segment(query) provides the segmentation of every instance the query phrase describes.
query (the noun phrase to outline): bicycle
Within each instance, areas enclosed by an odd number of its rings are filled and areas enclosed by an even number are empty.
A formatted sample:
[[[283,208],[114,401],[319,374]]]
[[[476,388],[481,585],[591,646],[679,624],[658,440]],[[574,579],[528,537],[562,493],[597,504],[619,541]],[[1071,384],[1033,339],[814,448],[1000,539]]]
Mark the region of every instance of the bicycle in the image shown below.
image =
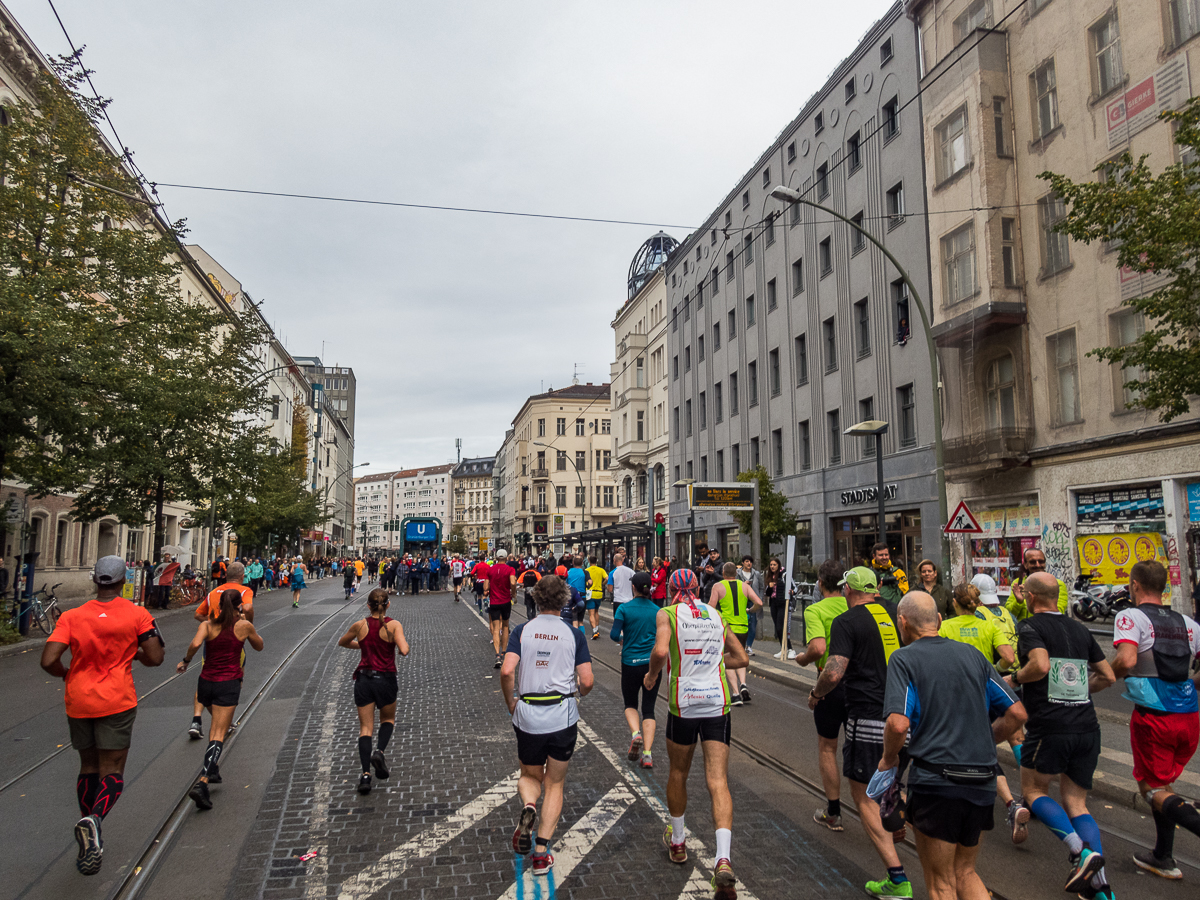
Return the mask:
[[[48,636],[52,633],[56,623],[62,612],[56,596],[56,589],[62,585],[61,581],[48,589],[45,584],[40,590],[36,591],[30,601],[29,613],[31,622]],[[13,600],[11,609],[10,624],[13,629],[18,629],[23,598],[18,597]]]

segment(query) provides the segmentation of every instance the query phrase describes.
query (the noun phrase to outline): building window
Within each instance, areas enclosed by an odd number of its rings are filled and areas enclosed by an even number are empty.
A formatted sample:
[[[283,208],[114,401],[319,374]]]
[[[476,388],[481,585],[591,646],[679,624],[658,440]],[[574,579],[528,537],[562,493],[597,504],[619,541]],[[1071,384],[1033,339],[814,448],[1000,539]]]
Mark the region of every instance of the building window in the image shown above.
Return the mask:
[[[586,471],[586,466],[587,456],[586,451],[576,451],[576,463],[575,467],[577,471]]]
[[[864,422],[874,420],[873,398],[866,398],[859,401],[858,408],[858,422]],[[872,458],[875,456],[875,437],[872,435],[861,438],[862,456]]]
[[[736,323],[736,314],[735,310],[730,310],[727,317],[727,324],[728,338],[731,340],[735,338],[737,334]]]
[[[853,255],[861,251],[865,246],[865,237],[862,230],[864,217],[864,212],[860,212],[850,218],[853,225],[850,230],[850,234],[851,254]]]
[[[770,187],[770,168],[768,167],[763,170],[762,175],[762,185],[764,189]]]
[[[611,419],[601,419],[601,434],[611,434]]]
[[[714,384],[714,409],[715,421],[720,424],[723,420],[723,389],[721,381]]]
[[[777,429],[772,431],[771,439],[772,443],[771,452],[773,469],[776,476],[782,476],[784,471],[782,429]]]
[[[692,401],[689,399],[685,401],[685,420],[686,436],[692,436],[693,430]]]
[[[968,164],[967,129],[966,107],[963,106],[950,115],[937,128],[937,136],[939,151],[937,162],[937,175],[939,182],[945,181],[965,168]]]
[[[886,192],[886,209],[888,216],[888,224],[889,230],[903,224],[905,213],[903,183],[898,183]]]
[[[798,203],[791,203],[791,210],[790,227],[794,227],[801,221],[802,215],[802,205]]]
[[[566,418],[561,417],[556,419],[556,434],[559,436],[566,436]]]
[[[758,402],[757,361],[753,361],[748,364],[748,402],[751,407],[755,406]]]
[[[771,396],[779,396],[781,392],[781,378],[779,352],[778,349],[774,349],[769,352],[769,375]]]
[[[1016,427],[1015,378],[1015,370],[1012,356],[1007,354],[992,362],[988,367],[985,384],[987,404],[988,427],[994,429]]]
[[[800,421],[798,430],[800,461],[800,468],[805,471],[811,469],[812,465],[811,444],[810,423],[808,420]]]
[[[816,168],[816,181],[817,195],[818,199],[823,199],[829,196],[828,171],[828,165],[824,163]]]
[[[794,352],[796,371],[796,386],[805,385],[808,381],[807,348],[805,334],[801,334],[794,339]]]
[[[751,463],[751,467],[756,468],[761,465],[760,441],[756,436],[750,439]]]
[[[769,313],[777,308],[777,284],[776,279],[770,279],[767,284],[767,305]]]
[[[743,266],[748,267],[753,263],[754,257],[753,234],[746,234],[743,238]]]
[[[966,10],[954,20],[954,38],[955,44],[960,43],[977,28],[991,28],[992,22],[990,0],[975,0],[969,4]]]
[[[837,354],[837,341],[835,317],[830,317],[823,322],[823,332],[825,348],[825,369],[826,373],[836,371],[838,367]]]
[[[1062,220],[1066,214],[1064,201],[1053,193],[1038,200],[1039,223],[1042,240],[1042,276],[1050,275],[1063,270],[1070,265],[1069,239],[1067,235],[1054,230],[1055,224]]]
[[[845,90],[845,102],[849,102],[855,98],[857,93],[855,80],[853,77],[846,82],[844,90]]]
[[[1145,332],[1144,316],[1137,310],[1127,310],[1111,318],[1113,346],[1126,347],[1137,342]],[[1115,395],[1118,401],[1117,406],[1118,411],[1134,407],[1139,400],[1139,392],[1130,383],[1144,378],[1144,370],[1139,366],[1122,366],[1114,365]]]
[[[906,344],[910,336],[909,315],[909,298],[907,286],[903,279],[898,279],[890,284],[890,291],[894,315],[894,322],[896,337],[896,342],[902,346]]]
[[[711,272],[711,285],[712,293],[715,297],[719,292],[719,282],[718,278],[719,272],[719,267],[714,267]]]
[[[853,173],[861,167],[861,132],[856,132],[847,139],[847,159],[850,173]]]
[[[679,359],[678,355],[674,355],[672,365],[673,379],[677,380],[679,377]]]
[[[576,485],[575,490],[575,501],[574,506],[577,508],[581,508],[585,506],[586,502],[586,487]]]
[[[821,277],[823,278],[830,274],[833,268],[832,257],[831,238],[826,238],[819,243],[819,257]]]
[[[1010,157],[1009,136],[1011,129],[1008,119],[1007,106],[1005,98],[993,98],[993,119],[995,146],[995,152],[998,157]]]
[[[635,385],[640,388],[645,386],[644,369],[644,357],[638,357],[636,361],[636,376]],[[576,419],[576,436],[583,436],[583,419]]]
[[[567,505],[567,490],[566,486],[555,486],[555,504],[556,508],[565,508]]]
[[[796,146],[794,141],[788,144],[787,151],[787,161],[789,164],[795,162],[796,156]]]
[[[654,467],[655,499],[662,502],[665,498],[665,468],[660,464]],[[678,471],[678,466],[675,470]]]
[[[716,450],[716,480],[719,482],[725,482],[724,450]]]
[[[676,440],[678,440],[680,436],[680,410],[678,406],[673,407],[673,426],[671,430],[674,435]],[[600,451],[597,451],[598,458]]]
[[[698,337],[697,351],[698,355],[697,360],[699,362],[703,362],[705,358],[705,340],[703,335]]]
[[[540,417],[537,422],[538,436],[543,437],[546,435],[545,426],[546,428],[545,419]]]
[[[750,204],[750,195],[748,190],[743,193],[742,198],[742,209],[747,209]]]
[[[943,284],[944,302],[947,306],[957,303],[974,295],[976,291],[974,229],[973,223],[968,223],[941,239],[941,249],[943,261]]]
[[[814,134],[820,134],[824,128],[823,112],[817,112],[814,118]]]
[[[1121,84],[1124,80],[1117,15],[1114,9],[1089,29],[1089,34],[1094,62],[1093,67],[1093,89],[1098,96],[1104,96]]]
[[[1050,59],[1037,68],[1030,76],[1030,84],[1033,112],[1033,132],[1035,141],[1043,139],[1058,127],[1059,121],[1055,66],[1054,60]]]
[[[1176,47],[1200,32],[1200,0],[1169,0],[1169,5],[1174,43]]]
[[[1079,401],[1078,372],[1075,331],[1072,329],[1047,338],[1047,358],[1053,363],[1055,375],[1052,385],[1053,393],[1054,424],[1061,425],[1075,423],[1082,420]]]
[[[725,228],[729,228],[732,224],[732,213],[729,211],[725,211],[724,224]]]
[[[741,466],[740,444],[735,443],[731,447],[731,477],[736,480],[737,476],[742,472]]]
[[[915,394],[913,385],[909,384],[898,388],[896,392],[899,417],[899,443],[902,448],[915,446],[917,439],[915,409]]]
[[[1001,220],[1002,267],[1005,287],[1013,288],[1018,286],[1016,256],[1015,219],[1004,217]]]
[[[702,455],[700,458],[700,482],[708,482],[708,459],[707,455]]]
[[[700,430],[705,430],[707,427],[707,415],[706,392],[699,392],[698,401],[699,425]]]
[[[830,442],[829,451],[829,461],[831,465],[838,465],[842,462],[841,445],[842,436],[840,422],[840,413],[837,409],[826,414],[827,422],[827,430]]]
[[[645,412],[640,410],[636,412],[636,441],[645,441]]]
[[[575,432],[576,436],[585,436],[585,419],[579,418],[575,420]],[[643,361],[640,357],[638,360],[638,377],[637,386],[643,386]]]
[[[899,133],[900,127],[900,118],[898,97],[895,96],[884,104],[883,109],[883,130],[885,143],[889,141]]]
[[[725,260],[726,270],[726,282],[731,281],[734,277],[734,253],[732,250],[727,252]]]
[[[856,349],[858,358],[862,358],[871,354],[870,317],[868,299],[864,298],[854,305],[856,328]]]
[[[754,325],[756,321],[755,310],[755,300],[752,294],[745,299],[746,318],[748,326]]]
[[[683,318],[686,323],[690,318],[690,295],[685,294],[683,302]]]
[[[715,351],[721,348],[721,341],[720,324],[716,322],[713,326],[713,347]]]
[[[606,508],[611,508],[614,504],[614,487],[603,487],[603,506]]]
[[[691,347],[684,347],[684,369],[685,373],[691,370]]]
[[[894,54],[892,40],[889,36],[880,46],[880,65],[882,66],[891,61]]]
[[[775,241],[775,231],[774,218],[768,218],[764,226],[765,242],[768,246],[772,245]]]
[[[795,296],[803,292],[804,288],[804,281],[803,258],[794,261],[791,266],[792,278],[792,295]]]
[[[739,414],[739,402],[738,379],[737,373],[731,373],[729,379],[729,396],[730,416]]]

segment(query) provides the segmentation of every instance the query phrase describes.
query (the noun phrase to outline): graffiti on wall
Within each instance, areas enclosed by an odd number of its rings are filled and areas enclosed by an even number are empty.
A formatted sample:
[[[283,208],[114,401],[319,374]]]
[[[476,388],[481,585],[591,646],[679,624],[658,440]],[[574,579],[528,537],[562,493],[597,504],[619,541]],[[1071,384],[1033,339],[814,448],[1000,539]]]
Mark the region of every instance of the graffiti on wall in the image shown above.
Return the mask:
[[[1045,524],[1042,531],[1041,548],[1046,559],[1047,570],[1061,580],[1068,581],[1073,575],[1073,559],[1071,547],[1072,542],[1068,525],[1062,522],[1054,522]]]

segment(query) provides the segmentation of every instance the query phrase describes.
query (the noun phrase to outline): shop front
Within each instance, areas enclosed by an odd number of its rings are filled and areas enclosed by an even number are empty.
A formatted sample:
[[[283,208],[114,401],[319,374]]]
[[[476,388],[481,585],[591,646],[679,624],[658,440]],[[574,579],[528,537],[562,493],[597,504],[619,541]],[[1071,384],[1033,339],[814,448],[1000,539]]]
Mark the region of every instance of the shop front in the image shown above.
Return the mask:
[[[1168,548],[1168,521],[1165,491],[1171,491],[1171,482],[1156,481],[1090,488],[1072,491],[1075,524],[1074,545],[1079,571],[1092,575],[1092,584],[1127,586],[1132,566],[1141,561],[1157,560],[1168,569],[1169,576],[1164,601],[1169,604],[1180,594],[1181,577],[1178,559],[1172,560]]]
[[[878,513],[832,517],[830,523],[833,546],[833,557],[844,569],[863,564],[872,558],[872,547],[878,540]],[[892,564],[903,569],[914,581],[917,564],[924,558],[924,546],[922,532],[922,515],[919,508],[885,513],[885,535]]]
[[[1066,535],[1056,535],[1046,539],[1049,551],[1042,544],[1040,509],[1036,496],[1027,496],[996,503],[981,503],[971,506],[982,530],[981,535],[959,538],[966,543],[967,578],[980,574],[988,575],[995,580],[1000,596],[1008,597],[1013,581],[1021,575],[1020,566],[1024,551],[1033,548],[1043,549],[1046,553],[1048,569],[1060,579],[1071,569],[1070,547]]]

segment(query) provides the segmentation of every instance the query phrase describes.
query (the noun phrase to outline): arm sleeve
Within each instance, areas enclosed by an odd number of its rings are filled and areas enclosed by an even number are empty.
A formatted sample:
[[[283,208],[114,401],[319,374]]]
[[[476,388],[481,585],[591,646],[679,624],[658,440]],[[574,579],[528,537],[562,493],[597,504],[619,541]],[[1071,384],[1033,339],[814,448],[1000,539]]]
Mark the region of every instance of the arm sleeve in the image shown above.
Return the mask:
[[[1140,633],[1135,616],[1126,611],[1117,614],[1114,624],[1113,642],[1115,646],[1126,641],[1138,646]]]
[[[623,623],[623,614],[624,603],[617,608],[614,617],[614,622],[610,633],[610,637],[615,643],[620,640]]]
[[[521,648],[521,636],[526,623],[522,623],[511,631],[509,641],[506,649],[506,653],[514,653],[520,656]]]
[[[1009,598],[1004,607],[1013,614],[1014,619],[1020,620],[1026,617],[1026,607],[1025,603],[1014,595],[1010,594]]]
[[[591,662],[590,652],[588,644],[583,632],[576,628],[570,628],[575,640],[575,665],[577,666]]]

